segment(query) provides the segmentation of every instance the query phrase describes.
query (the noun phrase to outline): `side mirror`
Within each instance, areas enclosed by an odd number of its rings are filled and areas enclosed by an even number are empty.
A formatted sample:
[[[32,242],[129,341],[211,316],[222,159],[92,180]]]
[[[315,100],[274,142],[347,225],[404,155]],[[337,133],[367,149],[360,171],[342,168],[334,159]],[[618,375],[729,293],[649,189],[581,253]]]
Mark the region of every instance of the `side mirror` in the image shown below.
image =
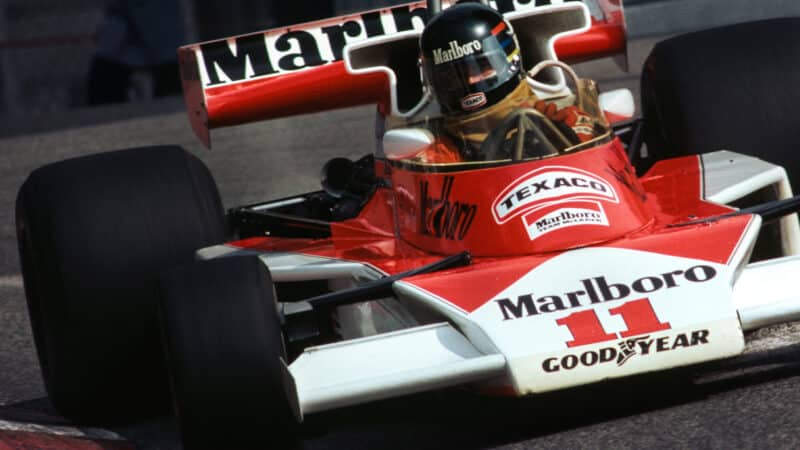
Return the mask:
[[[323,167],[321,174],[321,183],[323,188],[327,193],[336,198],[341,198],[348,192],[348,188],[356,170],[354,162],[346,158],[339,157],[329,160]]]
[[[636,111],[636,105],[634,97],[631,91],[625,88],[604,92],[599,95],[599,105],[602,111],[613,114],[624,120],[634,118]]]
[[[383,137],[383,152],[387,159],[394,160],[399,160],[413,157],[422,151],[434,144],[435,139],[432,133],[426,129],[418,128],[398,128],[386,132]]]
[[[364,199],[368,198],[377,186],[377,181],[375,177],[375,164],[373,155],[369,154],[354,162],[347,158],[339,157],[329,160],[323,167],[321,174],[321,183],[324,190],[330,195],[336,198],[349,198]]]

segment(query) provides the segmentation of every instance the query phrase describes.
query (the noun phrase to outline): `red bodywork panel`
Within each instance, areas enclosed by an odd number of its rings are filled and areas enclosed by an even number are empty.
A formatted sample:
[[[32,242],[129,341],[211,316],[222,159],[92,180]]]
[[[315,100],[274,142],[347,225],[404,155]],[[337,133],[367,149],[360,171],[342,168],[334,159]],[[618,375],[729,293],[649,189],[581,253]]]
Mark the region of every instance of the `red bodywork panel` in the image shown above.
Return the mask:
[[[511,256],[550,252],[579,247],[607,241],[643,228],[653,221],[653,215],[646,204],[644,192],[628,162],[621,144],[616,140],[592,149],[554,158],[477,170],[468,170],[446,173],[429,173],[399,168],[393,170],[391,178],[395,194],[399,233],[402,239],[416,246],[436,253],[447,254],[469,251],[476,256]],[[574,233],[554,232],[559,228],[590,228],[590,233]],[[598,225],[569,225],[564,220],[589,223],[594,219]],[[576,217],[563,219],[565,214]]]
[[[368,38],[421,28],[426,11],[424,1],[389,8],[263,32],[182,47],[178,50],[187,108],[194,131],[206,146],[210,144],[209,129],[299,114],[373,103],[386,104],[388,97],[388,81],[384,74],[353,75],[346,71],[341,55],[345,44]],[[626,36],[624,16],[619,0],[593,0],[602,11],[602,16],[594,16],[591,29],[584,33],[565,37],[556,42],[556,52],[561,60],[575,62],[624,53],[626,49]],[[517,6],[510,0],[495,2],[502,12],[513,11]]]
[[[636,179],[618,140],[591,149],[561,157],[488,168],[440,173],[417,171],[395,165],[390,167],[393,189],[380,188],[357,218],[332,224],[332,237],[327,239],[254,238],[228,244],[243,249],[290,252],[366,263],[388,274],[403,272],[441,259],[443,255],[469,250],[475,257],[471,266],[409,278],[405,281],[436,295],[469,314],[534,268],[572,248],[587,247],[627,249],[726,264],[735,252],[752,219],[748,214],[702,224],[674,227],[670,225],[728,213],[733,209],[702,200],[702,172],[699,157],[691,156],[657,163],[645,176]],[[533,224],[542,223],[546,232],[530,232],[530,215],[534,216]],[[504,209],[497,206],[513,192],[514,203]]]

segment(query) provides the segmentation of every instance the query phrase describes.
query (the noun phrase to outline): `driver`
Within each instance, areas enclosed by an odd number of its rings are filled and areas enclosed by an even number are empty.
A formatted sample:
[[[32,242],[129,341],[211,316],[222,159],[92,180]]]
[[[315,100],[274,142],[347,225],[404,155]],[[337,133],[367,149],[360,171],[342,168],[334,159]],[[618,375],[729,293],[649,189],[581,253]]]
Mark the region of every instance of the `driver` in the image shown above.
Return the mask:
[[[576,145],[596,137],[595,120],[576,106],[568,106],[559,109],[555,104],[539,99],[527,82],[521,61],[518,42],[510,25],[498,11],[478,3],[460,3],[441,12],[428,23],[420,39],[423,74],[428,87],[440,105],[444,118],[443,125],[444,131],[436,143],[417,157],[423,163],[452,163],[485,159],[479,148],[489,132],[501,124],[508,114],[519,108],[534,108],[546,116]]]

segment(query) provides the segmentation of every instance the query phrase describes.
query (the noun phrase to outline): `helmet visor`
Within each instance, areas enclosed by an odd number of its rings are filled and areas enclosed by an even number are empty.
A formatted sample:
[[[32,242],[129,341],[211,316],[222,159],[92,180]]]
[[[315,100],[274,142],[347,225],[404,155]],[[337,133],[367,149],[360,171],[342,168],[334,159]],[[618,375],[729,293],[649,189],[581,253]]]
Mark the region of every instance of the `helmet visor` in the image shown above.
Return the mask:
[[[520,67],[519,54],[513,35],[507,34],[503,43],[494,36],[462,46],[453,40],[448,49],[437,49],[425,65],[427,78],[438,101],[446,111],[466,113],[484,106],[490,92],[505,84],[510,79],[518,76]]]

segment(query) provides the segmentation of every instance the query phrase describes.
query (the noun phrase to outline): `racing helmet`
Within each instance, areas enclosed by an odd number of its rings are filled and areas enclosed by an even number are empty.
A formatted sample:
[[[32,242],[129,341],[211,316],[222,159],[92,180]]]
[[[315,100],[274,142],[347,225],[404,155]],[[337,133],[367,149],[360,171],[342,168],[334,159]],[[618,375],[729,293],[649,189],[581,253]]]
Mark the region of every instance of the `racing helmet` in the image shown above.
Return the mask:
[[[450,115],[467,115],[483,110],[497,103],[513,91],[525,79],[521,70],[519,45],[510,25],[498,11],[479,3],[459,3],[436,15],[426,26],[420,38],[420,43],[423,74],[428,87],[440,105],[443,113]]]

